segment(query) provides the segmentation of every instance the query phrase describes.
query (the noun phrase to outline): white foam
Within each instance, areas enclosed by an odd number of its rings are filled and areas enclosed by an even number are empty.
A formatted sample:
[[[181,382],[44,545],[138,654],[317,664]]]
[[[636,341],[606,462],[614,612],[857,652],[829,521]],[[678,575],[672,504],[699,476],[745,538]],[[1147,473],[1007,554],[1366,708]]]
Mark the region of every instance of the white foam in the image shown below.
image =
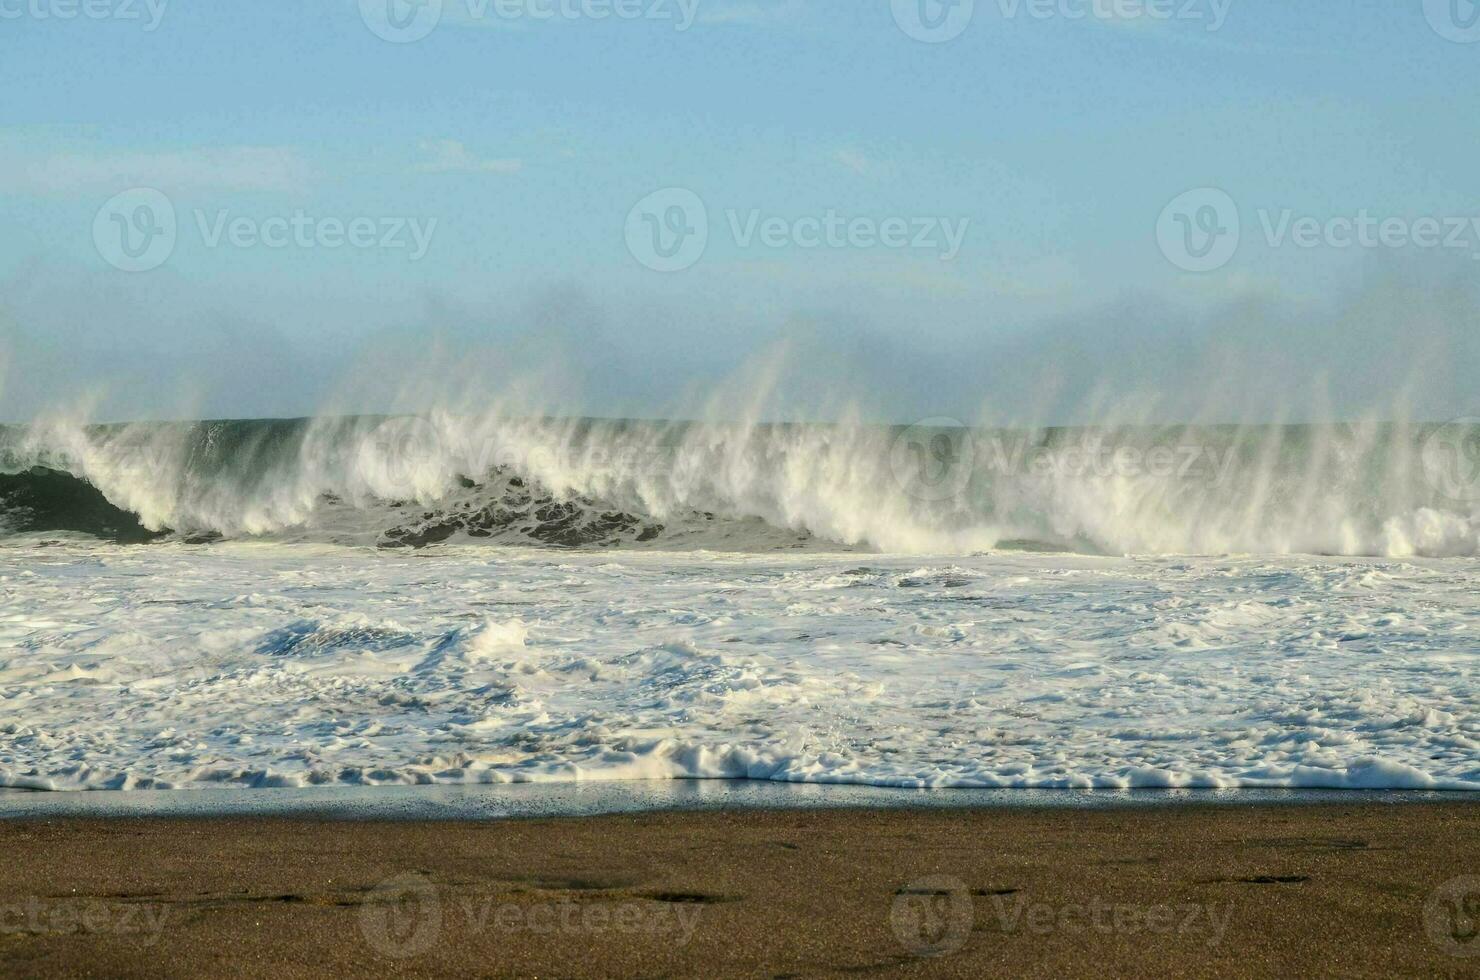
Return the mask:
[[[0,546],[0,786],[72,789],[722,778],[931,787],[1299,787],[1480,790],[1480,716],[1475,705],[1480,608],[1470,560],[1266,558],[1103,559],[1017,554],[944,559],[691,553],[570,553],[457,546],[405,557],[361,549],[275,544],[124,547],[72,541],[47,548]]]
[[[480,481],[495,470],[517,476],[562,500],[583,498],[666,526],[659,546],[761,551],[794,546],[799,536],[890,553],[973,554],[1009,541],[1029,540],[1108,554],[1318,554],[1444,557],[1480,555],[1480,491],[1443,500],[1423,451],[1423,431],[1410,426],[1256,426],[1231,431],[1185,427],[1157,436],[1164,459],[1147,449],[1150,429],[1109,426],[1078,432],[955,430],[958,486],[947,480],[944,495],[922,492],[912,437],[895,429],[849,422],[833,425],[622,423],[517,418],[491,410],[470,416],[439,412],[411,418],[317,418],[287,437],[269,440],[250,423],[206,424],[206,436],[186,425],[132,425],[99,430],[72,419],[39,420],[18,437],[9,466],[55,465],[87,480],[149,528],[365,544],[407,515],[387,505],[397,499],[440,514],[497,503],[486,487],[464,493],[460,476]],[[202,470],[212,440],[239,439],[223,468]]]

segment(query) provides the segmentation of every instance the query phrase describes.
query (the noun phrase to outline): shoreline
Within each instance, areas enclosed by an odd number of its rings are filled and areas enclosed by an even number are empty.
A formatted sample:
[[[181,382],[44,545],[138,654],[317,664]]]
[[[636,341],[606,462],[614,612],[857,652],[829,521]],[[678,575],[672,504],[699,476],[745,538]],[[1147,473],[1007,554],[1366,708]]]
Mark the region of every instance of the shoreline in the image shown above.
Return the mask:
[[[437,820],[364,821],[256,816],[13,819],[0,823],[0,974],[23,976],[98,974],[125,976],[384,974],[409,975],[808,975],[864,972],[961,976],[1401,974],[1461,976],[1477,962],[1480,940],[1469,935],[1460,902],[1480,900],[1480,809],[1461,802],[1400,804],[1350,797],[1346,804],[1084,808],[886,808],[678,811],[493,821]]]
[[[352,820],[486,820],[749,810],[919,809],[924,810],[1075,810],[1269,806],[1480,804],[1480,794],[1457,790],[1373,790],[1278,788],[1200,789],[1144,788],[1121,790],[1093,789],[948,788],[920,789],[850,784],[715,780],[654,780],[444,785],[195,788],[168,790],[44,790],[0,787],[0,821],[49,818],[214,817],[293,817]]]

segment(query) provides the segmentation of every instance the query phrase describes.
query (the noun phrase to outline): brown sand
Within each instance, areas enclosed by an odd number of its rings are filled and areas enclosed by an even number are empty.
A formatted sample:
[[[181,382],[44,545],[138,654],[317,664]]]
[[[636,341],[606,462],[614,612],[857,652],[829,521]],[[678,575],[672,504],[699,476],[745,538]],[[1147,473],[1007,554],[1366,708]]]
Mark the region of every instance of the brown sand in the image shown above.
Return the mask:
[[[485,823],[353,822],[257,819],[143,819],[0,822],[0,976],[408,975],[663,976],[873,974],[985,976],[1227,975],[1480,976],[1480,939],[1470,937],[1480,895],[1480,860],[1480,805],[1458,802],[1440,805],[1342,805],[1095,810],[903,810],[682,813]]]

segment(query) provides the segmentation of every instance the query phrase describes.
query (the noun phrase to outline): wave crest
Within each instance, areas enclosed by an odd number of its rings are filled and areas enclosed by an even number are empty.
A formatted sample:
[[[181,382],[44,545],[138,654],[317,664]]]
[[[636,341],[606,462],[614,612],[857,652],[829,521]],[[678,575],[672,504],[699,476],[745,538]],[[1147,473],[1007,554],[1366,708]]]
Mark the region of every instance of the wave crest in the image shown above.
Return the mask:
[[[128,541],[252,537],[417,547],[456,539],[564,547],[673,547],[754,550],[805,547],[961,555],[1010,545],[1109,553],[1306,553],[1468,557],[1480,551],[1480,423],[1464,421],[1444,425],[1206,426],[986,430],[935,419],[909,427],[838,424],[739,424],[516,418],[435,413],[422,416],[106,425],[43,423],[0,431],[0,520],[9,532],[72,530]]]

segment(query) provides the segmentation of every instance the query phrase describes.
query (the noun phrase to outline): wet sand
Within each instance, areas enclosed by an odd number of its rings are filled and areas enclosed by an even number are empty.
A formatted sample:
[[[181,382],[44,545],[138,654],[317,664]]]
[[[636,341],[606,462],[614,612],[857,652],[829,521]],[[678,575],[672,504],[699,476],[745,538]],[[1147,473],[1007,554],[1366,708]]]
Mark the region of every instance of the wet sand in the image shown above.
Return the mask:
[[[696,975],[801,976],[836,974],[1103,976],[1476,975],[1480,970],[1480,938],[1474,938],[1480,877],[1480,805],[1463,800],[1440,804],[1354,803],[1292,806],[1186,806],[1151,809],[804,810],[673,813],[476,822],[350,822],[299,818],[139,818],[0,821],[0,974],[11,976],[403,975],[634,976]]]

